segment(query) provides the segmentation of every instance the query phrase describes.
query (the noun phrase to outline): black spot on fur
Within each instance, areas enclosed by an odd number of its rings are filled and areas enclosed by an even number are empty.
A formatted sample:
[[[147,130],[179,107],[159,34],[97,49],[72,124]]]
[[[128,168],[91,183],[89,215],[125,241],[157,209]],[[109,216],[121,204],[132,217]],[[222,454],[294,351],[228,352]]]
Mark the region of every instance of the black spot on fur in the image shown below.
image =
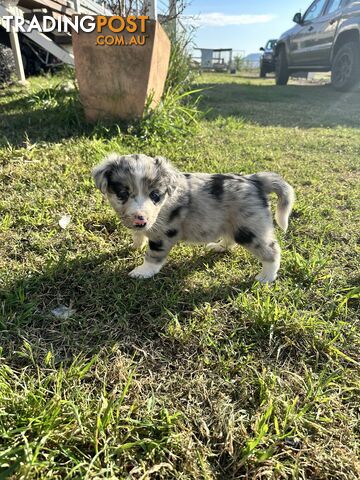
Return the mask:
[[[190,207],[192,203],[192,198],[191,191],[189,188],[187,196],[187,207]]]
[[[256,236],[255,235],[255,234],[245,227],[240,227],[235,234],[234,238],[236,243],[242,245],[251,243]]]
[[[158,252],[163,251],[163,244],[162,240],[156,241],[149,240],[149,246],[150,250]]]
[[[178,231],[175,229],[171,229],[167,231],[166,234],[169,238],[171,238],[177,235]]]
[[[185,173],[184,176],[188,179],[192,178],[191,177],[191,174],[189,173]]]
[[[169,219],[170,223],[172,221],[179,216],[183,207],[181,205],[177,207],[170,212]]]
[[[129,197],[129,193],[128,188],[123,185],[119,182],[113,181],[111,177],[111,173],[110,172],[106,174],[108,183],[108,190],[113,193],[115,193],[122,203],[126,203]]]
[[[248,176],[248,181],[249,181],[253,184],[257,191],[257,193],[262,202],[264,208],[268,208],[269,206],[268,199],[262,183],[257,177],[256,174],[249,177]]]
[[[269,246],[270,248],[274,248],[275,246],[275,241],[274,241],[270,243]]]
[[[218,200],[222,198],[224,191],[224,181],[227,179],[232,178],[228,176],[221,174],[215,174],[211,176],[211,179],[206,186],[207,191]]]

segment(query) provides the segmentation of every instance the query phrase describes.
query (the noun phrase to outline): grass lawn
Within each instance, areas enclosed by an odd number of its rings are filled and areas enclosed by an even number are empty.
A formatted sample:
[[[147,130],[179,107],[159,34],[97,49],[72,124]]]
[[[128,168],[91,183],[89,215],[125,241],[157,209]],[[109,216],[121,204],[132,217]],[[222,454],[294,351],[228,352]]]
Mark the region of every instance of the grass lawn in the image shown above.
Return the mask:
[[[273,81],[209,73],[198,80],[205,89],[200,105],[206,114],[192,134],[174,141],[165,134],[152,137],[130,137],[114,125],[89,127],[77,115],[75,93],[65,93],[56,86],[63,77],[33,78],[27,90],[14,86],[0,91],[0,464],[0,478],[21,479],[311,479],[359,479],[359,472],[359,289],[359,206],[360,106],[359,93],[339,94],[327,86],[296,84],[275,88]],[[192,171],[252,173],[265,170],[281,173],[296,189],[297,201],[287,235],[277,231],[284,255],[279,278],[273,286],[261,286],[253,280],[261,265],[240,247],[228,254],[211,254],[202,246],[179,245],[172,252],[168,263],[154,280],[133,280],[126,274],[141,262],[142,253],[130,250],[131,238],[94,186],[89,171],[108,151],[162,154],[182,169]],[[72,315],[59,319],[51,312],[61,305],[72,308]],[[63,231],[57,223],[64,213],[72,215],[69,227]]]

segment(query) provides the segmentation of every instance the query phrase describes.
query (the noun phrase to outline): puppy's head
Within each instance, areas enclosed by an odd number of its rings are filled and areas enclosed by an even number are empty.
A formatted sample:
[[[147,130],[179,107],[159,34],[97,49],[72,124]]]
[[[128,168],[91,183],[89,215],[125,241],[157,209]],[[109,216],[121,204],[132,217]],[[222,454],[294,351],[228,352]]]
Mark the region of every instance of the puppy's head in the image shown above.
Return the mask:
[[[153,226],[163,205],[176,188],[178,172],[162,157],[151,158],[145,155],[132,155],[120,156],[114,153],[105,158],[92,172],[96,185],[108,199],[110,203],[122,220],[126,227],[138,230],[148,230]]]

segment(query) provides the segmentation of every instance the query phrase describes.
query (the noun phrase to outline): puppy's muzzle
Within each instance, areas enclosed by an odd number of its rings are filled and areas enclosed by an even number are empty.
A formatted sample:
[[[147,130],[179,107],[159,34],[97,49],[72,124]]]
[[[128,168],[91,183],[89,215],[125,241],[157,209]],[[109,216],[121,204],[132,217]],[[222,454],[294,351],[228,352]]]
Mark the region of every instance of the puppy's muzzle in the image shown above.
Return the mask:
[[[147,224],[147,222],[144,216],[140,215],[135,215],[134,217],[133,224],[135,228],[140,229],[145,228]]]

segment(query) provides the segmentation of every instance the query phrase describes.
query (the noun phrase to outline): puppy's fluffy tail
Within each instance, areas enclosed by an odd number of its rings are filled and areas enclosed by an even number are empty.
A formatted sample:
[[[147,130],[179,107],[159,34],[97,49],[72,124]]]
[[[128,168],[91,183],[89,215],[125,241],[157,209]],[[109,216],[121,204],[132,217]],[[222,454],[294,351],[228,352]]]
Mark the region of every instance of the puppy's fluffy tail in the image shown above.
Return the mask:
[[[282,230],[286,231],[288,227],[288,221],[295,199],[294,189],[279,175],[271,172],[263,172],[255,175],[259,181],[260,181],[264,189],[267,194],[274,192],[278,197],[275,219],[277,223]]]

